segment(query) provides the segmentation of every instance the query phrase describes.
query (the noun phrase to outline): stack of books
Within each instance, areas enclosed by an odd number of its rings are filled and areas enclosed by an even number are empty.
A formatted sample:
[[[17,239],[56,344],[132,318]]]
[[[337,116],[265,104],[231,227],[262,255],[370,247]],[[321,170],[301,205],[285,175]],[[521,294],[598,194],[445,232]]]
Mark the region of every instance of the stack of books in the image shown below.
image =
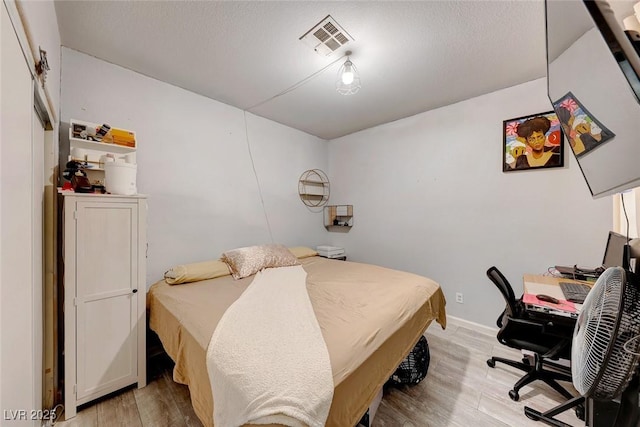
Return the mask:
[[[344,248],[326,245],[316,246],[316,250],[320,256],[328,258],[341,258],[345,256],[345,252]]]
[[[111,133],[113,143],[119,145],[127,146],[128,147],[135,148],[136,145],[135,134],[132,132],[120,129],[111,128],[110,135]]]

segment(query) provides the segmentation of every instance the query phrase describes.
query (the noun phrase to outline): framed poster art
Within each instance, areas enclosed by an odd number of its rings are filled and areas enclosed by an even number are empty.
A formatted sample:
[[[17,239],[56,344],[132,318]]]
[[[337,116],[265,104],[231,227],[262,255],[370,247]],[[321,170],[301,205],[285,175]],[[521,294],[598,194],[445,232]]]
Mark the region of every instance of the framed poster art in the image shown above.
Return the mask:
[[[503,172],[534,169],[560,167],[564,167],[564,155],[563,136],[560,123],[555,111],[520,117],[503,121]]]

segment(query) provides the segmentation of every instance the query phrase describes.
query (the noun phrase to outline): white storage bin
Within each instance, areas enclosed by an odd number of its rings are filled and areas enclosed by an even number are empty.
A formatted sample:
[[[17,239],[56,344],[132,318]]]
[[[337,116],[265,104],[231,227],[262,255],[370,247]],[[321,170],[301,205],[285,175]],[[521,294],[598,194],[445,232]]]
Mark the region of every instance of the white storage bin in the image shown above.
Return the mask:
[[[136,164],[125,163],[121,161],[114,162],[108,162],[104,164],[105,174],[105,187],[108,192],[112,194],[125,195],[133,195],[137,194],[137,187],[136,182],[137,168]]]
[[[381,388],[374,398],[369,406],[368,411],[369,418],[368,416],[368,425],[364,425],[362,421],[355,427],[370,427],[372,424],[376,413],[383,397],[383,389]]]

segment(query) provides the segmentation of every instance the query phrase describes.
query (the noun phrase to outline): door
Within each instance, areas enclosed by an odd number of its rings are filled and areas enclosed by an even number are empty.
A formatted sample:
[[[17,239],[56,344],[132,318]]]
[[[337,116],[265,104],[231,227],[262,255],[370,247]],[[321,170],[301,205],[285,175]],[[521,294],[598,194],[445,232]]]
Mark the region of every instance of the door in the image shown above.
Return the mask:
[[[33,80],[4,2],[0,2],[0,94],[0,109],[1,113],[0,134],[0,243],[0,339],[0,408],[14,410],[13,415],[3,416],[2,426],[25,425],[36,425],[35,421],[27,423],[15,414],[20,410],[42,409],[39,391],[41,372],[37,372],[41,348],[37,347],[40,316],[35,312],[34,293],[42,282],[38,282],[37,260],[38,242],[41,237],[38,232],[37,216],[34,212],[34,178],[32,144],[36,141],[32,138],[33,122]]]
[[[137,320],[138,250],[138,203],[95,201],[78,201],[76,205],[76,283],[77,373],[77,400],[79,404],[136,382],[137,378],[137,351],[138,341],[136,324]]]

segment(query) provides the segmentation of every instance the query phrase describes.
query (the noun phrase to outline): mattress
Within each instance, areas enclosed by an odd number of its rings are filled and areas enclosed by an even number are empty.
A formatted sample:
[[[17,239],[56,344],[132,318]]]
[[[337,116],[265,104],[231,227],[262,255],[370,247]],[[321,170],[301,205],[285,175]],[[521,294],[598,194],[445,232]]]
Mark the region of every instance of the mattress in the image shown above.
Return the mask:
[[[334,385],[334,396],[327,422],[327,426],[355,426],[376,394],[434,319],[444,328],[446,324],[445,299],[439,285],[430,279],[413,274],[367,264],[327,259],[315,256],[299,260],[307,274],[307,290],[330,356]],[[205,426],[213,426],[213,401],[206,366],[206,350],[213,332],[224,312],[242,293],[253,280],[253,276],[239,280],[226,276],[220,278],[179,285],[169,285],[162,281],[152,285],[147,295],[150,314],[149,327],[157,333],[167,353],[175,362],[173,377],[176,382],[188,385],[194,410]]]

